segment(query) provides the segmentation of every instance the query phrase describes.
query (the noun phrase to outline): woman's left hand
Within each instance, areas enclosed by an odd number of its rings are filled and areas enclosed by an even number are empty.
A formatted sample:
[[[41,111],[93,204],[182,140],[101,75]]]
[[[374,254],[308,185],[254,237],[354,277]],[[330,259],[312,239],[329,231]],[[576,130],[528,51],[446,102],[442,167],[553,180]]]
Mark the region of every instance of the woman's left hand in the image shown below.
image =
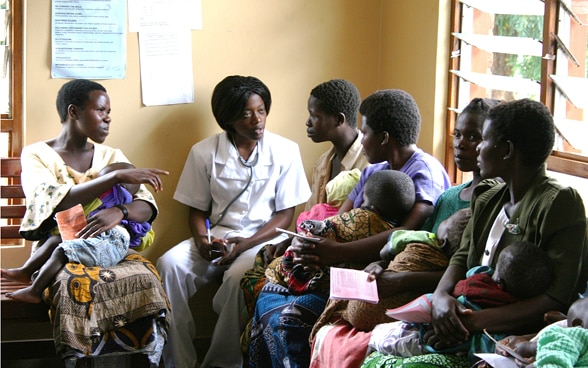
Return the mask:
[[[289,248],[294,254],[293,262],[295,263],[304,265],[306,270],[316,270],[320,269],[321,265],[321,259],[316,251],[317,243],[303,240],[297,237],[294,237]]]
[[[425,333],[423,339],[427,344],[438,350],[461,343],[470,338],[470,333],[461,320],[461,318],[465,318],[472,313],[471,309],[466,308],[463,304],[459,303],[454,297],[444,292],[434,293],[431,300],[432,304],[432,326],[434,327]]]
[[[131,169],[117,170],[112,172],[118,177],[120,183],[137,184],[147,184],[151,186],[156,192],[163,190],[163,186],[161,180],[160,175],[169,175],[168,171],[155,168],[146,168],[142,169]]]
[[[216,265],[228,265],[232,263],[239,255],[248,249],[252,247],[248,245],[249,240],[248,238],[238,237],[234,237],[225,239],[228,249],[228,250],[222,258]]]
[[[384,262],[388,262],[386,261],[377,261],[369,264],[364,268],[364,271],[368,273],[368,279],[369,281],[373,281],[377,279],[382,275],[385,270]]]
[[[110,208],[104,209],[96,213],[87,219],[87,225],[83,229],[76,233],[76,237],[85,239],[94,237],[104,232],[113,228],[121,222],[122,218],[122,212],[117,208],[114,207]]]

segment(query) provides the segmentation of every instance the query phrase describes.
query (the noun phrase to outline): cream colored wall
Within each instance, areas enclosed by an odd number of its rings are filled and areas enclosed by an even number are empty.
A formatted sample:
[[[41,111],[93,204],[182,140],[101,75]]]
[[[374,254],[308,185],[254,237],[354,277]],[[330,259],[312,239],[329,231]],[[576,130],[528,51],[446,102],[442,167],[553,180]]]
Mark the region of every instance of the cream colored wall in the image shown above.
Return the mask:
[[[210,95],[214,85],[229,74],[254,75],[263,80],[272,91],[273,102],[267,125],[268,129],[292,139],[300,144],[304,165],[308,173],[319,154],[328,148],[328,144],[314,144],[305,136],[306,102],[310,89],[317,84],[332,78],[345,78],[356,84],[363,97],[379,88],[403,88],[414,95],[422,110],[424,121],[420,146],[431,154],[439,144],[432,121],[442,122],[438,112],[439,97],[435,91],[444,89],[445,71],[439,75],[440,54],[445,53],[446,45],[437,48],[439,19],[446,17],[438,9],[450,1],[414,0],[282,0],[251,0],[246,2],[231,0],[203,0],[203,29],[192,31],[195,103],[181,105],[146,107],[141,104],[137,34],[129,32],[127,46],[127,70],[125,80],[102,80],[111,98],[113,123],[106,144],[121,148],[137,167],[159,167],[170,171],[170,176],[163,178],[165,191],[155,194],[161,212],[154,226],[157,235],[155,245],[144,253],[153,261],[170,247],[189,236],[187,225],[187,208],[173,200],[172,196],[186,156],[192,144],[219,131],[210,111]],[[25,144],[56,136],[60,127],[54,104],[56,92],[66,80],[50,78],[50,1],[28,0],[26,8],[26,33]],[[435,152],[441,160],[443,152]]]
[[[422,117],[422,127],[418,143],[420,147],[443,162],[445,145],[444,135],[445,131],[448,56],[450,0],[432,1],[428,0],[383,1],[383,14],[387,15],[382,23],[381,58],[381,88],[401,88],[410,93],[418,103]]]

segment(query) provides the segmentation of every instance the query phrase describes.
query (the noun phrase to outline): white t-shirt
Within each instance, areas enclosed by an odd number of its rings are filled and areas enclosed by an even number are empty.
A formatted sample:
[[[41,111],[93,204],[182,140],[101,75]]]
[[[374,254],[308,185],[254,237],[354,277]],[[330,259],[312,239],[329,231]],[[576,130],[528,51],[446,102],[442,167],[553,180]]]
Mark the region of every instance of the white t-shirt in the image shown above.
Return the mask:
[[[188,206],[204,211],[211,210],[210,222],[214,224],[218,222],[221,213],[225,208],[247,185],[251,171],[253,175],[251,182],[246,191],[237,198],[217,225],[241,232],[241,236],[249,236],[257,231],[274,216],[275,212],[296,206],[307,201],[310,196],[310,190],[304,170],[298,145],[294,142],[265,130],[263,138],[259,141],[256,149],[249,159],[248,164],[253,165],[258,154],[257,162],[251,169],[240,162],[238,152],[230,141],[226,132],[215,135],[198,142],[191,148],[173,198]]]

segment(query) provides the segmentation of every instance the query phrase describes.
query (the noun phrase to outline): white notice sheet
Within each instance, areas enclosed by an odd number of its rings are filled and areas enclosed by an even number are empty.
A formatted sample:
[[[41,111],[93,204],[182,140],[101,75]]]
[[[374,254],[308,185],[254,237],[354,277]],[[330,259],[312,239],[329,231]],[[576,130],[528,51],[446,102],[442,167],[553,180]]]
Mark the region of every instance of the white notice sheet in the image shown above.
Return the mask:
[[[191,31],[187,28],[177,30],[173,28],[157,28],[150,32],[143,30],[139,33],[139,45],[140,53],[142,97],[144,105],[148,106],[187,103],[194,103],[194,91],[192,63]]]
[[[52,63],[51,74],[52,78],[121,79],[125,77],[126,67],[126,0],[52,0]]]
[[[178,27],[186,27],[193,30],[198,30],[202,29],[202,9],[201,0],[128,0],[128,18],[129,32],[138,32],[142,30],[157,27],[167,27],[171,26]]]

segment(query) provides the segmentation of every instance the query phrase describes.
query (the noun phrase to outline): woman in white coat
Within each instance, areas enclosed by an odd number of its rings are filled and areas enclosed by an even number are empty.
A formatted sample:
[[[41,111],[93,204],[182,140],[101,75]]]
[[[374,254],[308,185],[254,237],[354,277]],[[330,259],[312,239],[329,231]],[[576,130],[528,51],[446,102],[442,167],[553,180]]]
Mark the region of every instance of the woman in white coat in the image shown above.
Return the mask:
[[[245,305],[239,282],[246,271],[251,268],[256,254],[263,244],[279,242],[286,237],[275,232],[275,227],[286,228],[291,224],[296,206],[307,201],[310,195],[310,190],[303,167],[298,144],[265,130],[266,119],[271,105],[271,94],[266,85],[256,77],[228,76],[215,87],[212,97],[212,110],[216,120],[224,132],[205,139],[193,146],[189,154],[173,198],[189,207],[189,224],[192,237],[173,247],[158,260],[157,265],[172,307],[172,319],[168,343],[164,350],[165,368],[181,367],[194,368],[197,363],[196,352],[192,342],[195,336],[194,320],[187,301],[204,285],[222,277],[222,283],[213,300],[213,308],[219,315],[208,352],[201,367],[242,367],[243,361],[239,340],[241,332],[239,314]]]

